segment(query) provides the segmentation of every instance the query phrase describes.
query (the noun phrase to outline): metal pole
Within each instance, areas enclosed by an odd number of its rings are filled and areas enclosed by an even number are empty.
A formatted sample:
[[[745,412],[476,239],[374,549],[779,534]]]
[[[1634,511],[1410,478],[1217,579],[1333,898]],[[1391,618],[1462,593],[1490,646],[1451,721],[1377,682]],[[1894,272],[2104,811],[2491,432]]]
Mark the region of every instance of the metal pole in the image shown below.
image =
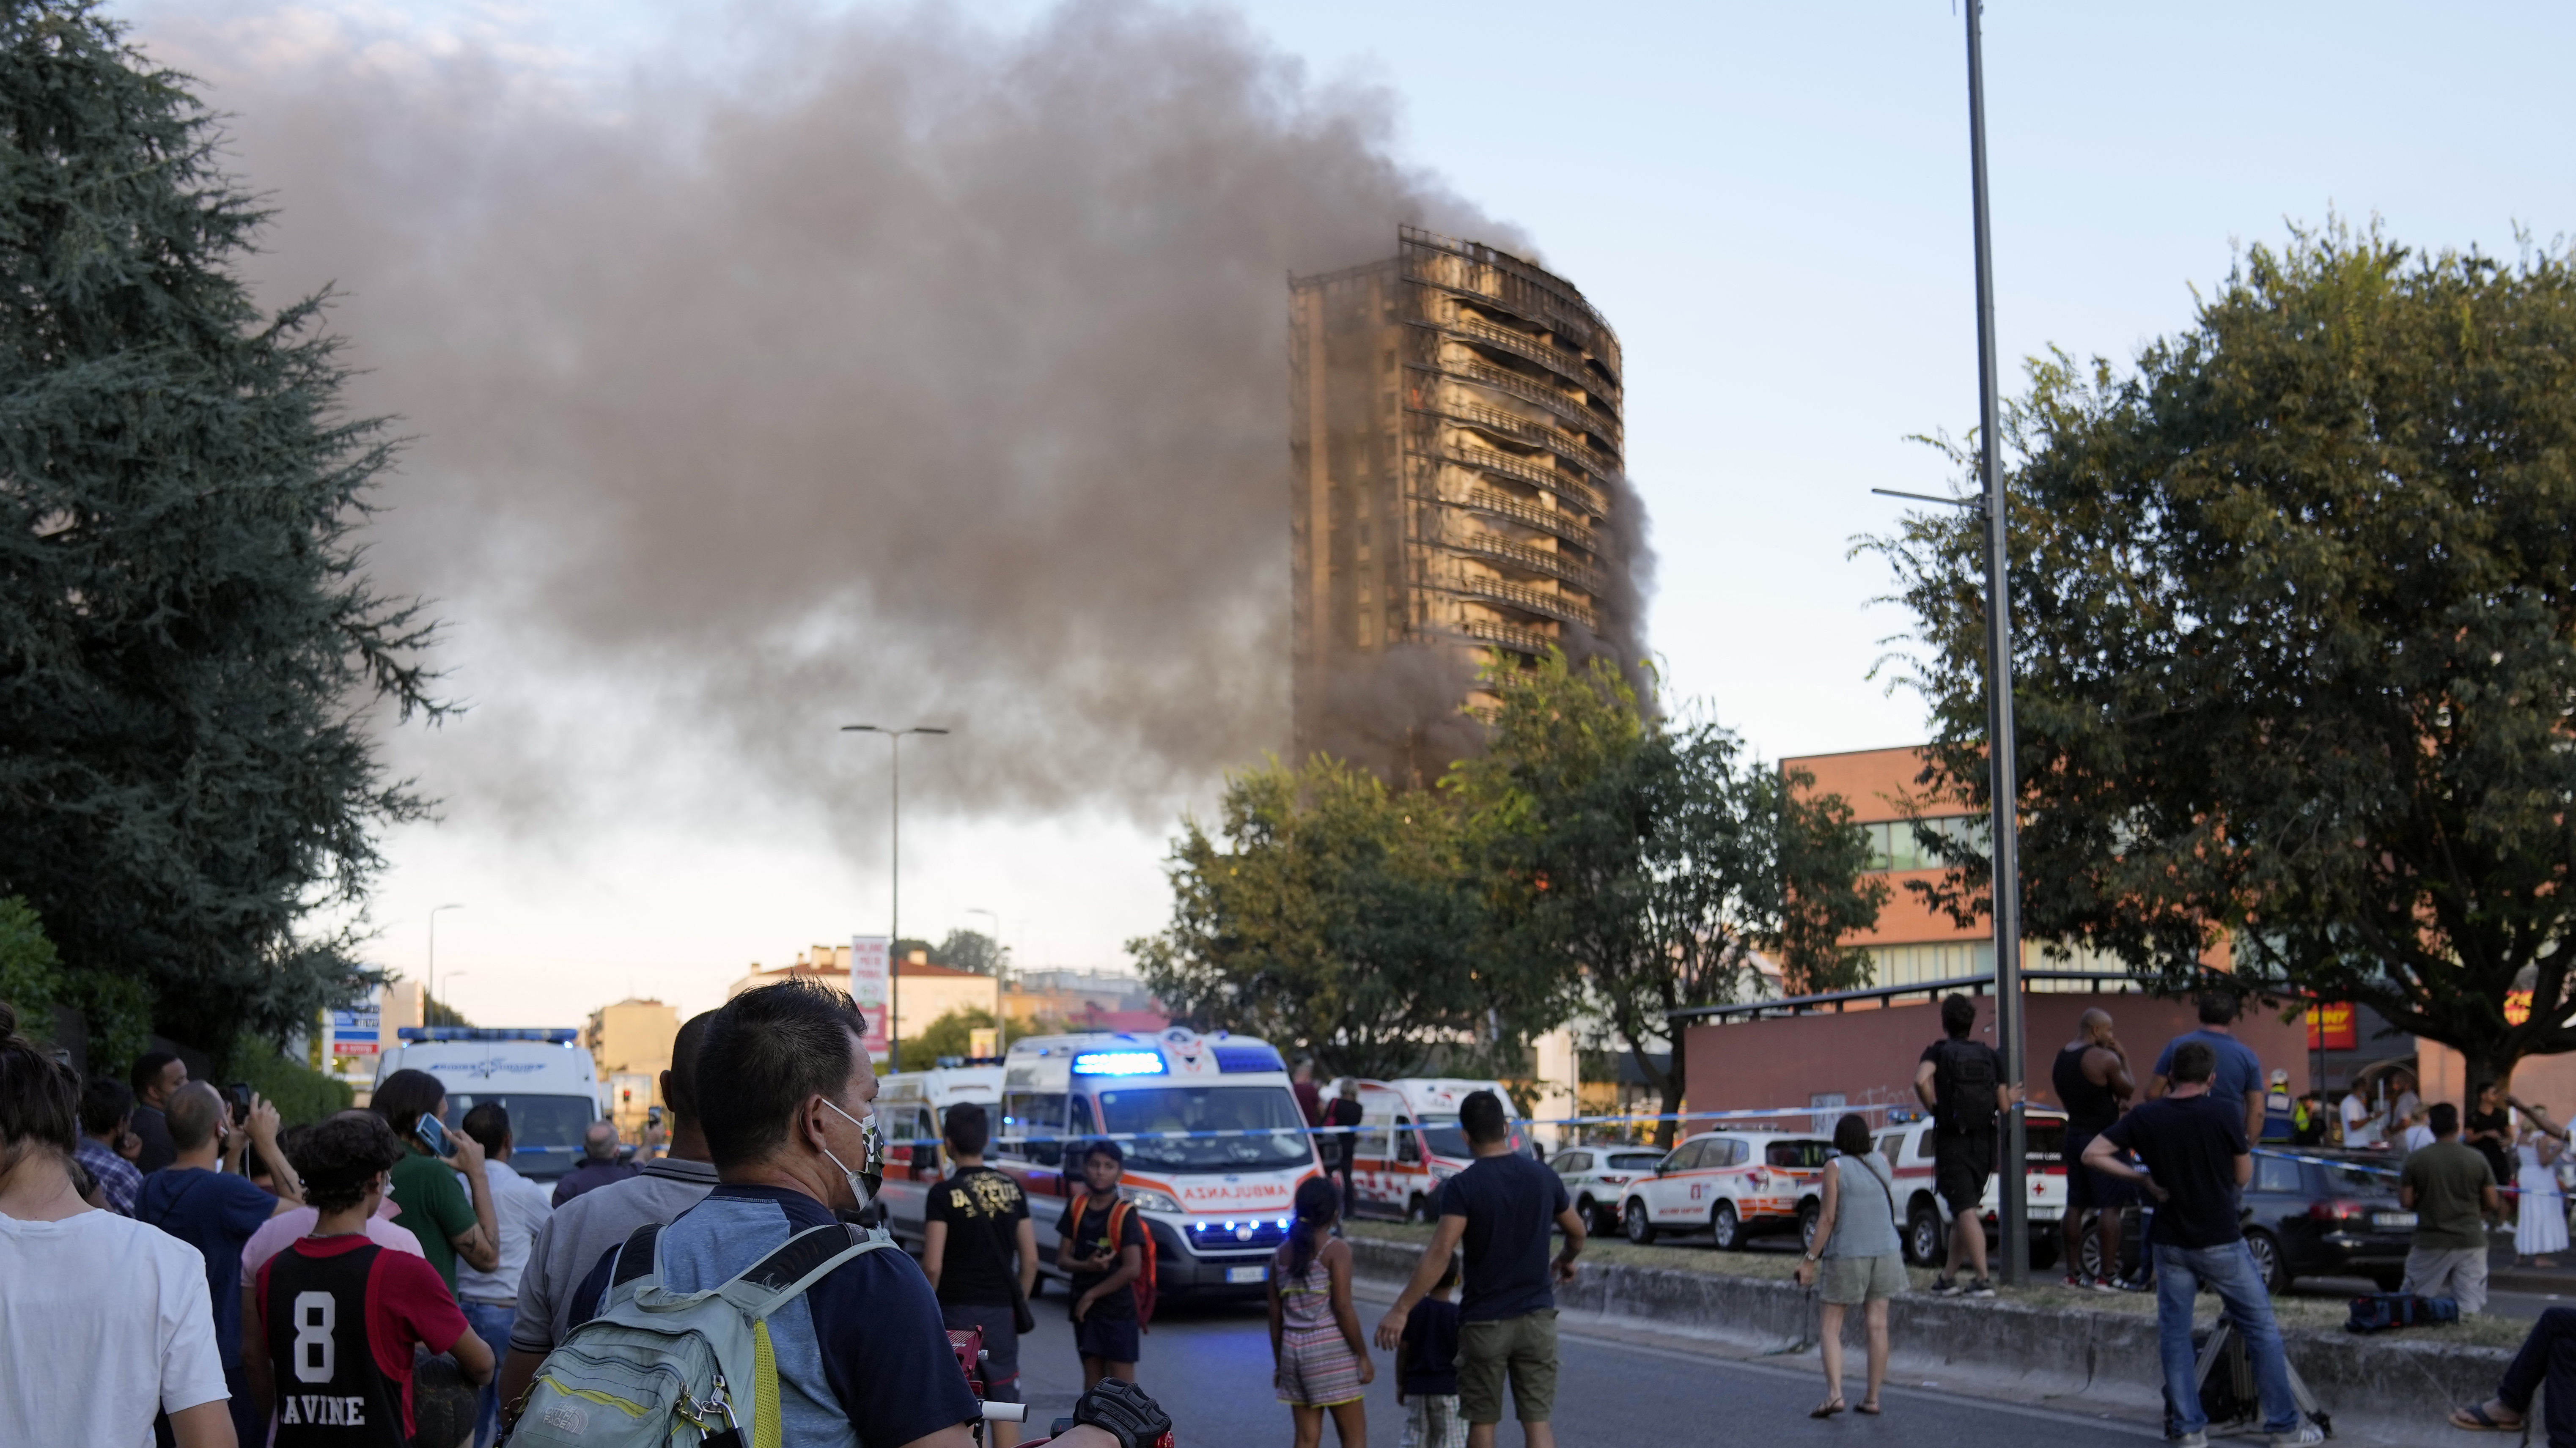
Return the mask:
[[[1997,1044],[2007,1086],[2022,1086],[2025,1056],[2017,860],[2017,790],[2008,581],[2007,511],[1999,465],[1999,410],[1980,22],[1982,0],[1966,0],[1965,13],[1970,113],[1980,396],[1980,464],[1984,487],[1987,561],[1988,679],[1993,935],[1996,962]],[[2028,1268],[2026,1185],[2027,1136],[2023,1111],[2017,1106],[2007,1114],[1999,1179],[2001,1276],[2007,1285],[2022,1285]]]
[[[892,817],[890,871],[891,881],[889,962],[888,967],[888,1004],[886,1030],[889,1047],[889,1072],[900,1072],[903,1068],[900,1053],[899,1018],[899,977],[901,964],[900,907],[900,742],[902,731],[889,734],[892,748]]]

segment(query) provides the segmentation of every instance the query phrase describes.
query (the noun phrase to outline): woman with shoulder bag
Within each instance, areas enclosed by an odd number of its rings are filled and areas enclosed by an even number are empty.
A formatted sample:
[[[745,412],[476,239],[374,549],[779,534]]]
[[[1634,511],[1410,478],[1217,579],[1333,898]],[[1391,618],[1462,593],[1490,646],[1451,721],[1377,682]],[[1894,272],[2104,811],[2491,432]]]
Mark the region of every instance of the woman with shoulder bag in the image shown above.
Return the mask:
[[[1819,1338],[1828,1392],[1810,1417],[1827,1418],[1844,1411],[1842,1330],[1848,1306],[1863,1305],[1867,1340],[1867,1393],[1856,1411],[1873,1417],[1881,1412],[1880,1393],[1889,1357],[1888,1299],[1907,1289],[1890,1170],[1875,1150],[1867,1122],[1860,1114],[1846,1114],[1838,1121],[1832,1141],[1838,1154],[1825,1165],[1821,1210],[1813,1240],[1795,1275],[1801,1287],[1820,1282],[1822,1302]]]

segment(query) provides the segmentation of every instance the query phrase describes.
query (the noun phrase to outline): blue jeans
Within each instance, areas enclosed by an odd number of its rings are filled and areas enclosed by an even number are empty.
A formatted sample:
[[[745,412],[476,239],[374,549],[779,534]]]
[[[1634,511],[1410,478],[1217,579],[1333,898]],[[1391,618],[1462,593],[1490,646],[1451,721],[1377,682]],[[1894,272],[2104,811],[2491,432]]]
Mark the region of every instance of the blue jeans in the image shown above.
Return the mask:
[[[2159,1347],[2165,1387],[2167,1436],[2178,1437],[2205,1430],[2208,1423],[2194,1379],[2196,1356],[2191,1338],[2196,1291],[2204,1283],[2214,1289],[2243,1339],[2254,1373],[2267,1434],[2296,1430],[2300,1416],[2291,1388],[2283,1345],[2258,1268],[2242,1239],[2222,1246],[2196,1249],[2157,1244],[2152,1249],[2157,1279]]]
[[[474,1443],[477,1448],[488,1448],[496,1441],[498,1430],[498,1383],[497,1360],[507,1353],[510,1333],[515,1317],[515,1308],[461,1300],[459,1304],[471,1329],[491,1349],[496,1360],[496,1369],[492,1378],[478,1392],[478,1414]]]

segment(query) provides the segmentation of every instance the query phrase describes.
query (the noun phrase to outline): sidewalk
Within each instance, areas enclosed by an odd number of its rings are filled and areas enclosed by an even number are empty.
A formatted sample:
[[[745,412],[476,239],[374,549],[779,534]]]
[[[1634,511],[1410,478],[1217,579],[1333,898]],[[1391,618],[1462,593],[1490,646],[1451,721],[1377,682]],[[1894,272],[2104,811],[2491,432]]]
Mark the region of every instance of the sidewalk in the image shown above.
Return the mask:
[[[2551,1268],[2517,1265],[2510,1229],[2491,1235],[2489,1258],[2489,1290],[2560,1295],[2576,1306],[2576,1249],[2552,1255],[2558,1266]]]

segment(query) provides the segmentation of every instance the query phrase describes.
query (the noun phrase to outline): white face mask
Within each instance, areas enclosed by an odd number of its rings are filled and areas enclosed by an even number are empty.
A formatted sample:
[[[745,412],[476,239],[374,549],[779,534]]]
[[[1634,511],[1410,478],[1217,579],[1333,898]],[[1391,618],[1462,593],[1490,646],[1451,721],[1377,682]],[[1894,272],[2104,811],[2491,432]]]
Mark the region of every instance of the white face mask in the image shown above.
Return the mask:
[[[883,1141],[872,1121],[855,1118],[827,1098],[823,1103],[859,1128],[865,1144],[861,1171],[854,1171],[826,1147],[821,1148],[842,1172],[855,1199],[855,1208],[863,1210],[869,1206],[882,1183],[883,1171]]]

